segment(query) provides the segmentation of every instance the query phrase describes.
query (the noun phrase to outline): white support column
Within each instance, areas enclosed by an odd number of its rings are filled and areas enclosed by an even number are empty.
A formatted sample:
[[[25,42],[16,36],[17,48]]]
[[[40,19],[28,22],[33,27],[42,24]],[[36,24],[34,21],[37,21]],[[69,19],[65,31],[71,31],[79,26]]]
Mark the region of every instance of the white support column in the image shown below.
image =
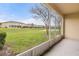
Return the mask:
[[[51,38],[51,32],[50,34],[51,28],[51,19],[49,19],[49,41]]]
[[[65,27],[65,19],[64,21],[63,16],[62,18],[61,29],[61,35],[64,35]]]

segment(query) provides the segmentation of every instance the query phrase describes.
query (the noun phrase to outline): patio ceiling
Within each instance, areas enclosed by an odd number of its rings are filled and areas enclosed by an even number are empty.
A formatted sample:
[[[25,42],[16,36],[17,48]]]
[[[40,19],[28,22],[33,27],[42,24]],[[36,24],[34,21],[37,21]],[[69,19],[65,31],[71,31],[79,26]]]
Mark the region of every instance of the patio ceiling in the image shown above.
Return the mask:
[[[70,14],[79,13],[79,3],[49,3],[48,5],[53,8],[58,12],[62,14],[62,15],[66,15]]]

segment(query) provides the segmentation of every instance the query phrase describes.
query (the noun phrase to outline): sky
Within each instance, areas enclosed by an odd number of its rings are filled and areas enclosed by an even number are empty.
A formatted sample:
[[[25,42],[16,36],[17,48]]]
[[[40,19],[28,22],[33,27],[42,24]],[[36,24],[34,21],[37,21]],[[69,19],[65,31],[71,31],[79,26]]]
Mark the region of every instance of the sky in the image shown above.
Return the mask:
[[[31,11],[32,8],[38,4],[39,3],[33,4],[35,3],[0,3],[0,22],[11,21],[17,21],[27,23],[33,23],[39,25],[44,25],[42,21],[40,20],[38,20],[34,19],[32,15],[33,15]]]

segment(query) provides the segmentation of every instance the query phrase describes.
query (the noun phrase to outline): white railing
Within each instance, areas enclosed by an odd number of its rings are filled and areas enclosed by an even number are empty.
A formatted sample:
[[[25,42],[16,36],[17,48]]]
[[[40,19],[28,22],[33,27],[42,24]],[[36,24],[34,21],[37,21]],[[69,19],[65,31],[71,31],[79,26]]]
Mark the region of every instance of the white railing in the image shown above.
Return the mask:
[[[30,49],[24,52],[17,55],[15,56],[38,56],[42,54],[55,44],[57,42],[63,38],[63,35],[58,35],[55,39],[49,40],[41,44]]]

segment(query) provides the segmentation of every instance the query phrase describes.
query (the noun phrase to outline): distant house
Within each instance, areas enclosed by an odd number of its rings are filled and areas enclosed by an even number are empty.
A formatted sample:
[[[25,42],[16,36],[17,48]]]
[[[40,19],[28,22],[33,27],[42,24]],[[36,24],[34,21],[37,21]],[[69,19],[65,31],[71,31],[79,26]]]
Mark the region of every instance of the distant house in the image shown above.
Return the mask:
[[[21,22],[11,21],[6,21],[8,22],[4,22],[0,23],[0,27],[3,28],[24,28],[29,27],[33,27],[33,24],[26,24]]]

